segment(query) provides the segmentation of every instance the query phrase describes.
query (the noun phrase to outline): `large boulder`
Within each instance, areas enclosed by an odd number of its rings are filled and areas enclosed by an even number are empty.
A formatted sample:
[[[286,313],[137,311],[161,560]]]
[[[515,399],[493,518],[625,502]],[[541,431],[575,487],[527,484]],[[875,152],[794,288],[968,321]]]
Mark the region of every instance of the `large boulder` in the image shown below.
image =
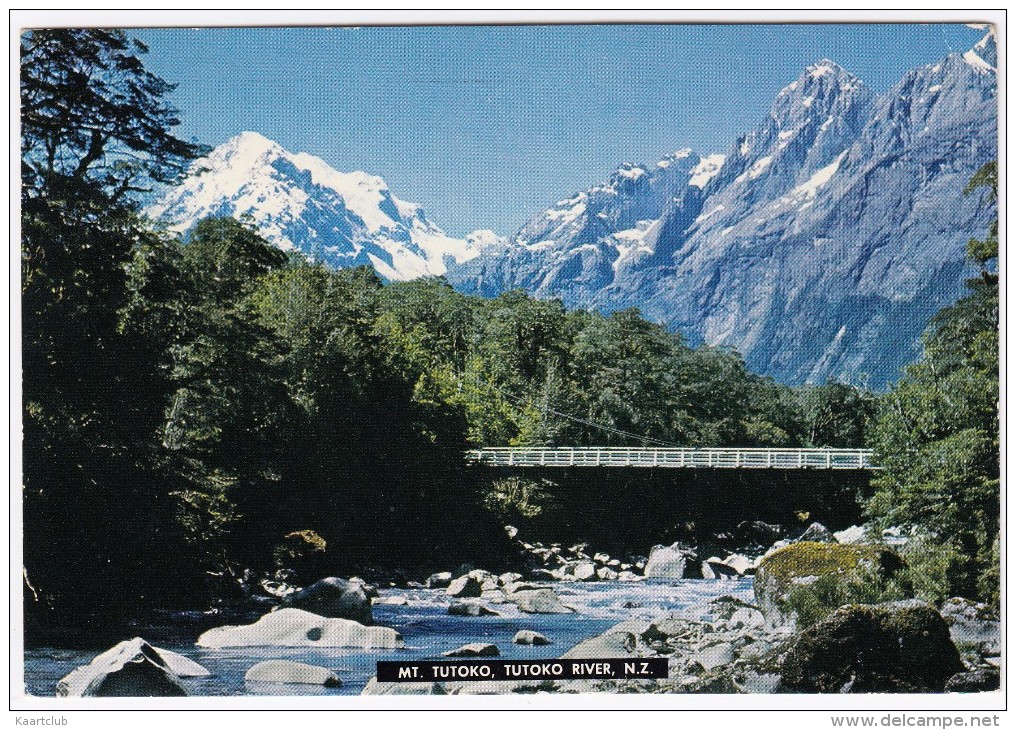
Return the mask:
[[[1001,651],[1001,636],[999,616],[985,604],[975,602],[965,598],[954,597],[946,600],[939,609],[950,630],[950,635],[955,644],[962,650],[969,650],[983,656],[999,656]]]
[[[94,658],[89,664],[77,668],[59,681],[56,690],[57,697],[132,697],[185,696],[189,694],[180,681],[180,676],[206,676],[210,674],[207,669],[179,654],[154,647],[140,637],[120,643]]]
[[[971,671],[959,673],[949,679],[945,687],[945,692],[960,692],[964,693],[996,691],[1000,689],[1000,673],[997,667],[981,667]]]
[[[366,625],[373,624],[370,598],[363,583],[359,581],[349,581],[335,577],[328,577],[283,597],[283,604],[288,607],[305,611],[329,618],[340,618]]]
[[[335,673],[326,668],[288,660],[269,660],[254,665],[245,673],[245,681],[254,682],[309,684],[327,687],[341,687],[341,681]]]
[[[840,608],[812,627],[794,636],[771,660],[770,668],[780,674],[782,691],[810,693],[883,692],[908,693],[942,691],[951,677],[964,669],[957,650],[950,639],[948,626],[933,607],[917,600],[877,605],[853,605]]]
[[[798,542],[783,547],[761,560],[755,577],[754,592],[757,601],[770,626],[807,627],[840,606],[852,602],[852,591],[863,584],[888,580],[905,566],[896,553],[887,547],[879,545],[841,545],[833,543]]]
[[[533,590],[519,590],[505,595],[507,599],[516,605],[520,611],[527,613],[560,614],[573,613],[574,609],[563,604],[553,590],[545,588],[540,588]]]
[[[677,542],[668,547],[659,545],[653,547],[642,573],[647,577],[679,579],[683,577],[688,563],[694,556],[690,549]]]
[[[470,575],[464,575],[451,581],[445,591],[448,596],[463,598],[470,597],[480,597],[483,591],[482,583],[474,577]]]
[[[258,646],[321,647],[346,647],[367,649],[390,648],[403,648],[404,644],[401,635],[392,628],[364,625],[347,619],[323,617],[300,609],[284,608],[263,616],[256,622],[250,625],[216,627],[205,632],[197,639],[197,645],[207,648]]]
[[[595,563],[591,561],[583,561],[575,564],[571,571],[571,575],[578,581],[594,581],[598,580],[597,567]]]

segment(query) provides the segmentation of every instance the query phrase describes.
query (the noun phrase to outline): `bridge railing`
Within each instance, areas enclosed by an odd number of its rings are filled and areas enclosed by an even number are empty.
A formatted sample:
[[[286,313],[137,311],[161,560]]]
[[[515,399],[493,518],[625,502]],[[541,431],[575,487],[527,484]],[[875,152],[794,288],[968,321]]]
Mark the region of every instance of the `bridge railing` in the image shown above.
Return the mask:
[[[864,449],[803,448],[685,448],[569,447],[552,448],[530,447],[490,447],[467,452],[467,459],[471,462],[493,467],[643,467],[688,468],[781,469],[836,469],[873,470],[878,468],[872,461],[872,451]]]

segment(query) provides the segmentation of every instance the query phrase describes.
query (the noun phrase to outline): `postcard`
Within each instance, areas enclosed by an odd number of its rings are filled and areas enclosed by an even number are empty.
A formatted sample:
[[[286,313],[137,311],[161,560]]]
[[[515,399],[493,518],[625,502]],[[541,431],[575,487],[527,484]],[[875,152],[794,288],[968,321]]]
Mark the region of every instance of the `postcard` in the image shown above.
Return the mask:
[[[722,708],[918,696],[929,709],[1001,707],[1003,697],[999,332],[999,75],[1005,27],[993,13],[933,22],[654,21],[452,22],[270,22],[228,15],[224,24],[41,22],[19,29],[21,436],[14,555],[15,706],[47,709],[193,707],[220,697],[330,709],[396,695],[493,696],[517,703],[567,697]]]

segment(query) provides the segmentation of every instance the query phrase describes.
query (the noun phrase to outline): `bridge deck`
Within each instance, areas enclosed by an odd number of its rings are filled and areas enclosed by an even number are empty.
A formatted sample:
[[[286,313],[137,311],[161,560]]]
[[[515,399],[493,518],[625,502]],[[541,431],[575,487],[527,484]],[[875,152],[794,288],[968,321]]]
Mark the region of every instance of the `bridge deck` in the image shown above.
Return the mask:
[[[879,468],[872,463],[872,450],[860,449],[805,448],[648,448],[602,447],[575,448],[491,447],[467,452],[467,460],[486,466],[499,467],[639,467],[682,468],[779,469],[830,469],[875,470]]]

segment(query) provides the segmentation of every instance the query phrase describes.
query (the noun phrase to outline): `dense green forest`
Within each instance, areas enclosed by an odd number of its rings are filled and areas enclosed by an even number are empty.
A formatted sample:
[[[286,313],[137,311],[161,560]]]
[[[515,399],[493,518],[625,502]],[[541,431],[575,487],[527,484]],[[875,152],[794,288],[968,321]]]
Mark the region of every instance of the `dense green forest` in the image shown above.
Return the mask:
[[[734,350],[691,346],[631,309],[610,314],[576,311],[514,291],[489,300],[459,294],[438,278],[385,285],[371,269],[330,270],[283,253],[235,219],[205,219],[184,242],[145,219],[140,207],[148,190],[176,180],[203,149],[172,135],[179,118],[165,98],[173,87],[144,70],[143,47],[115,30],[33,31],[22,36],[22,282],[24,554],[27,611],[49,622],[116,620],[155,606],[207,605],[221,576],[273,571],[288,534],[304,530],[327,546],[322,571],[354,571],[373,565],[420,569],[495,558],[505,519],[534,517],[554,499],[555,483],[497,480],[465,465],[463,451],[476,445],[741,445],[863,446],[869,431],[886,469],[868,506],[873,519],[892,525],[916,522],[956,547],[958,584],[971,594],[990,592],[991,581],[968,579],[989,570],[998,553],[997,277],[989,244],[971,247],[984,269],[968,298],[942,313],[928,332],[925,357],[884,397],[839,382],[793,389],[751,373]],[[941,449],[963,455],[955,474],[941,468]]]

